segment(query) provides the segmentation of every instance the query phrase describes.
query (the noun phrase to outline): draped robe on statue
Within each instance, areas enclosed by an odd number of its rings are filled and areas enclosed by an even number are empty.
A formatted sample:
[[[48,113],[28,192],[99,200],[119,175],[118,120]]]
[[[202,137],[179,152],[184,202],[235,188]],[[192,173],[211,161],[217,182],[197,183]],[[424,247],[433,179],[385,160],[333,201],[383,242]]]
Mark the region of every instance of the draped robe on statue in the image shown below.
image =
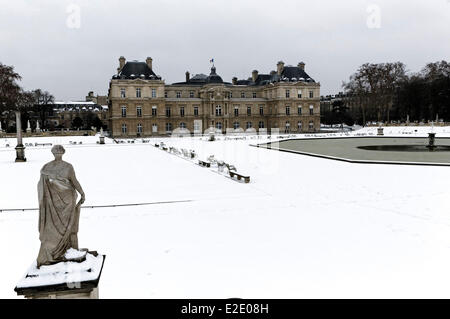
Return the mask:
[[[80,212],[80,205],[76,205],[77,193],[72,181],[75,177],[75,173],[72,165],[66,162],[62,161],[57,162],[53,161],[45,165],[41,170],[40,180],[38,184],[39,210],[39,229],[41,245],[37,261],[37,266],[53,264],[64,260],[64,255],[69,248],[78,249],[78,240],[77,236]]]

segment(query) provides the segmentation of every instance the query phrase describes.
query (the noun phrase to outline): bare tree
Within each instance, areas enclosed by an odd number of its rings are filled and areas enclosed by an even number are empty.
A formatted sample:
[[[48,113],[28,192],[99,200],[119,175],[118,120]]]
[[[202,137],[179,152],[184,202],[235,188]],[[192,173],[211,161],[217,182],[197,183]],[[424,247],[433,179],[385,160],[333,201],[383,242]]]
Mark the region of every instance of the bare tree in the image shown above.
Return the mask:
[[[42,128],[46,128],[46,124],[47,120],[49,114],[52,113],[54,101],[54,97],[50,93],[46,91],[42,91],[41,89],[37,89],[32,91],[34,98],[34,106],[35,104],[34,110],[39,116],[39,118],[41,122],[41,126]]]
[[[406,77],[405,65],[399,61],[395,63],[364,64],[350,77],[349,82],[344,82],[343,87],[348,95],[353,100],[352,103],[360,106],[360,110],[362,114],[362,118],[363,126],[367,120],[390,121],[390,113],[394,100],[397,88]]]
[[[21,88],[16,82],[21,80],[20,75],[14,71],[14,67],[4,65],[0,62],[0,110],[1,112],[13,109],[15,109],[18,100],[21,92]]]

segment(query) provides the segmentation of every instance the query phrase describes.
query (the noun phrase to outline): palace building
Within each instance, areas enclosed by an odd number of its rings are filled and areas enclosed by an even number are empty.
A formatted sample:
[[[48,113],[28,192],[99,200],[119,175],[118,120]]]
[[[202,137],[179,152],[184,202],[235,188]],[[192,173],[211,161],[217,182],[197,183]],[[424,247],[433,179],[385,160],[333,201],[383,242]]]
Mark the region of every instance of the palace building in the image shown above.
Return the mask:
[[[126,62],[125,57],[120,57],[117,72],[111,79],[108,92],[110,130],[113,137],[126,137],[167,135],[175,131],[197,133],[203,133],[207,128],[224,133],[231,131],[270,133],[273,127],[283,133],[316,132],[320,127],[320,83],[312,79],[305,71],[305,65],[302,61],[296,66],[285,66],[283,62],[278,62],[276,71],[272,71],[268,74],[261,74],[255,69],[247,80],[238,80],[235,76],[231,83],[223,81],[213,64],[209,75],[197,74],[191,77],[188,71],[185,75],[185,81],[166,85],[161,77],[155,74],[151,58],[147,58],[145,62],[131,61]]]

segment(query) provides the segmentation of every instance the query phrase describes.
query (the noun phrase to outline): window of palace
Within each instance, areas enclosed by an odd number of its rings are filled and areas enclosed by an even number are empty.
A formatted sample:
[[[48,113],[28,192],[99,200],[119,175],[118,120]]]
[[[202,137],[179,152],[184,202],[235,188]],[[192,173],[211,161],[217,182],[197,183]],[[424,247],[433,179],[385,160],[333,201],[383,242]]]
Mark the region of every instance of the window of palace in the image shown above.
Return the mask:
[[[157,106],[152,106],[152,116],[156,116],[157,114]]]
[[[137,98],[141,98],[141,88],[136,88],[136,96]]]
[[[260,115],[264,115],[264,108],[265,107],[261,106],[259,108],[259,113]]]
[[[290,129],[290,122],[288,121],[286,121],[285,126],[285,133],[289,133]]]
[[[247,106],[247,115],[250,116],[251,114],[251,106]]]
[[[191,97],[189,98],[194,98],[194,91],[190,91],[189,96]]]
[[[166,132],[171,132],[172,130],[172,124],[171,123],[167,123],[165,124]]]
[[[126,92],[125,88],[121,88],[120,90],[120,94],[121,98],[125,98],[126,96]]]
[[[201,120],[194,120],[194,131],[197,132],[201,130]]]
[[[298,131],[301,131],[302,129],[302,123],[300,120],[298,123]]]
[[[143,132],[143,128],[142,124],[139,123],[137,126],[137,133],[140,134]]]
[[[222,128],[222,123],[220,122],[216,122],[216,127],[215,125],[216,129],[221,130]]]
[[[310,113],[310,115],[313,115],[313,105],[310,105],[309,109]]]
[[[122,124],[122,133],[125,134],[127,133],[127,125],[126,124]]]
[[[314,97],[313,91],[309,91],[309,98],[313,98],[313,95]]]
[[[186,129],[186,123],[184,122],[180,122],[179,128],[180,127],[182,129]]]
[[[239,115],[239,108],[240,107],[236,106],[234,108],[234,115],[237,116]]]
[[[181,98],[181,93],[182,92],[178,91],[176,93],[176,98]]]
[[[302,98],[302,91],[300,88],[298,91],[298,98]]]
[[[254,98],[258,97],[257,96],[257,95],[254,91],[252,94],[253,99]]]
[[[241,98],[245,98],[245,92],[241,92]]]
[[[142,117],[142,106],[138,106],[137,105],[136,110],[137,117]]]
[[[180,116],[183,117],[185,116],[185,107],[180,107]]]
[[[314,127],[314,125],[313,121],[309,121],[309,129],[313,129]]]
[[[170,107],[166,107],[166,117],[170,117],[171,116],[171,112]]]
[[[198,106],[194,106],[194,116],[198,116],[199,114],[199,110]]]
[[[297,109],[298,111],[298,115],[301,115],[302,113],[302,106],[300,105],[299,104]]]
[[[156,98],[156,90],[157,89],[153,88],[151,90],[151,96],[152,98]]]
[[[126,106],[122,106],[121,109],[121,111],[122,117],[126,117],[127,109],[127,107]]]
[[[259,121],[258,126],[260,128],[264,128],[264,121]]]
[[[158,131],[157,124],[152,124],[152,131],[153,133],[157,133]]]
[[[248,129],[252,128],[252,122],[247,122],[246,125],[247,130]]]
[[[233,124],[233,128],[236,129],[238,129],[240,127],[239,122],[234,122]]]
[[[290,115],[290,106],[286,106],[286,115]]]
[[[167,98],[168,98],[168,93],[166,90],[164,93],[164,97]]]
[[[290,90],[288,89],[286,89],[285,93],[285,97],[288,98],[290,98]]]
[[[216,105],[215,111],[215,115],[217,116],[221,116],[222,114],[222,110],[221,105]]]

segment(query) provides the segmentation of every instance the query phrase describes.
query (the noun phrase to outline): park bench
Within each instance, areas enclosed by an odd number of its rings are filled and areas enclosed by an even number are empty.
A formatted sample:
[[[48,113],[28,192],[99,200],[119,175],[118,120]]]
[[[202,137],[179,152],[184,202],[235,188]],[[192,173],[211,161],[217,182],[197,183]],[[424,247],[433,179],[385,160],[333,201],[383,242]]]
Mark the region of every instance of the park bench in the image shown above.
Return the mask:
[[[199,160],[198,163],[200,166],[206,167],[210,167],[211,163],[206,161]]]
[[[244,179],[245,183],[249,183],[250,181],[250,176],[246,176],[230,170],[229,173],[230,177],[233,178],[235,177],[233,176],[236,176],[238,181],[239,180]]]
[[[52,146],[52,143],[35,143],[35,146]]]

